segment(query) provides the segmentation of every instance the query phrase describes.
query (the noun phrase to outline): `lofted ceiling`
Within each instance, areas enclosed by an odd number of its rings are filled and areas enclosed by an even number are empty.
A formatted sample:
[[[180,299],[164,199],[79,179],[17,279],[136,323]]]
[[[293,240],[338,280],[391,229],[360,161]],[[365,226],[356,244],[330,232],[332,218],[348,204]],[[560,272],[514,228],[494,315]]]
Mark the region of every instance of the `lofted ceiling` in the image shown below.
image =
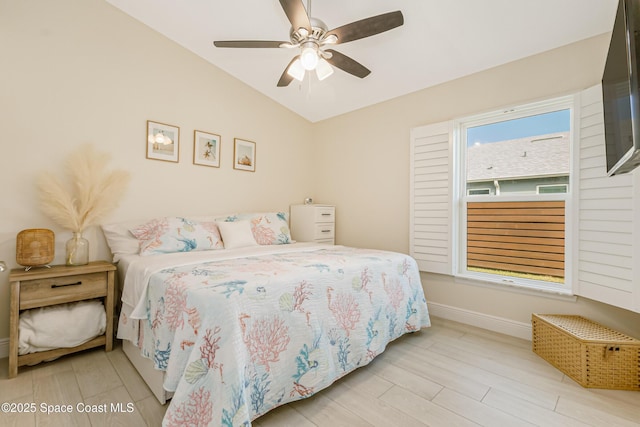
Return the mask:
[[[304,0],[305,7],[310,7],[312,16],[325,22],[330,29],[362,19],[399,9],[404,14],[404,25],[381,34],[335,46],[335,50],[349,56],[371,70],[371,75],[361,79],[339,70],[325,80],[319,82],[314,74],[308,73],[303,82],[294,81],[287,87],[276,87],[281,74],[298,51],[283,48],[261,49],[229,49],[213,47],[213,40],[289,40],[290,24],[278,0],[106,0],[111,4],[313,123],[319,121],[532,55],[611,31],[618,0],[370,0]]]

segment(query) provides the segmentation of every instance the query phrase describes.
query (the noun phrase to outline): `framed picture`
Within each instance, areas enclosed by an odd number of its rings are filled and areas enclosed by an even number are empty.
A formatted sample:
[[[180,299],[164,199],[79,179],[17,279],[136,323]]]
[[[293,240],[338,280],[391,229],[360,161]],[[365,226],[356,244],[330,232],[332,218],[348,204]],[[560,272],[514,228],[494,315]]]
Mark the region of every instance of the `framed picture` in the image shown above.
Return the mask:
[[[234,169],[255,172],[256,152],[256,143],[238,138],[234,138]]]
[[[194,158],[193,163],[197,165],[201,165],[215,167],[220,167],[220,153],[221,137],[218,135],[196,130],[194,132]]]
[[[152,121],[147,121],[147,143],[146,158],[151,159],[175,162],[179,162],[179,127]]]

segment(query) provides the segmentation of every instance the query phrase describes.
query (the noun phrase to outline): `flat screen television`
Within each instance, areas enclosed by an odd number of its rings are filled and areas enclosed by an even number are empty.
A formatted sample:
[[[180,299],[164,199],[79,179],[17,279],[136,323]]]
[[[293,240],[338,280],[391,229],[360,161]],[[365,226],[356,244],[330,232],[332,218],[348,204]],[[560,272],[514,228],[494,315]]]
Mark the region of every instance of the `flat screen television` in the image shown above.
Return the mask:
[[[619,0],[618,7],[602,80],[605,130],[605,144],[607,172],[608,176],[630,172],[640,164],[640,100],[639,83],[640,35],[640,0]]]

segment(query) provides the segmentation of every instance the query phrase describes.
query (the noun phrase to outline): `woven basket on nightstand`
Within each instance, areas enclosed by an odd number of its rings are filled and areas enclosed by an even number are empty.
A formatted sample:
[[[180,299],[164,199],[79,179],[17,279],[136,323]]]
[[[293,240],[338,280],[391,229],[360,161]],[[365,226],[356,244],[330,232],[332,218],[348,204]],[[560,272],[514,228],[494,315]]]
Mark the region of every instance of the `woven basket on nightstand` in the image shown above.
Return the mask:
[[[623,334],[579,316],[567,315],[552,315],[532,314],[533,351],[584,387],[629,390],[640,390],[640,340]]]

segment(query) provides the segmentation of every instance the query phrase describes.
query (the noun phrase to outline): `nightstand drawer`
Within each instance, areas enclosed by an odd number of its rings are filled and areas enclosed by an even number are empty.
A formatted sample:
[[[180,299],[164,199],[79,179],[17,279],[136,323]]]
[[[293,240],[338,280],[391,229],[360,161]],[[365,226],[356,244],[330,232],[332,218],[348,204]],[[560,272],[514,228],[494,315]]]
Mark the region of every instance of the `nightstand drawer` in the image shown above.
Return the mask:
[[[333,239],[335,234],[335,228],[334,224],[317,224],[315,227],[315,239]]]
[[[335,222],[335,207],[329,206],[324,207],[322,206],[318,206],[315,211],[315,218],[316,222]]]
[[[107,291],[107,274],[103,272],[98,273],[94,273],[57,277],[28,280],[21,282],[20,299],[19,306],[20,310],[57,304],[105,296]]]

